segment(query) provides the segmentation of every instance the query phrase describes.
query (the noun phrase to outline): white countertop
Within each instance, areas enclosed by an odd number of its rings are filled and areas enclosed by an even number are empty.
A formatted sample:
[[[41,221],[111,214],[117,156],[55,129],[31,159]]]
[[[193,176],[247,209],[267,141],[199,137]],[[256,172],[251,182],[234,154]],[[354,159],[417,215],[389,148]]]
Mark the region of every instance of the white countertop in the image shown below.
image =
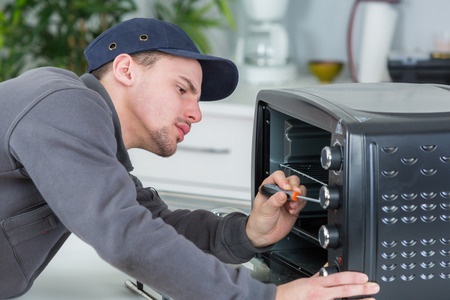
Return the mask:
[[[259,91],[269,89],[298,88],[308,87],[322,85],[315,77],[310,74],[299,74],[297,77],[290,81],[280,84],[272,85],[274,84],[250,84],[244,80],[240,80],[233,94],[221,101],[201,102],[200,104],[202,109],[207,107],[209,113],[216,111],[221,114],[228,113],[232,114],[235,117],[253,115],[257,95]],[[332,83],[348,83],[352,80],[343,74],[342,74]],[[223,111],[223,106],[227,106],[227,110]]]
[[[36,280],[30,291],[18,299],[27,300],[74,300],[89,299],[127,300],[144,299],[136,294],[135,294],[125,287],[124,282],[128,279],[133,279],[109,265],[101,259],[92,248],[72,234],[61,249],[47,267]]]

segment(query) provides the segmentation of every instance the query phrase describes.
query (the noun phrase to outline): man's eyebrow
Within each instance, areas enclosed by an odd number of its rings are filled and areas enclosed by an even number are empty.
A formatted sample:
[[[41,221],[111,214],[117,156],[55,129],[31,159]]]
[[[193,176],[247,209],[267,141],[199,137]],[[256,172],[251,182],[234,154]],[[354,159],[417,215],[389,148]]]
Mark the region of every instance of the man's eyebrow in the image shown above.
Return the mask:
[[[198,89],[194,86],[191,80],[184,76],[180,76],[180,78],[184,80],[185,82],[186,80],[187,85],[188,85],[191,92],[195,94],[199,93],[198,92]]]

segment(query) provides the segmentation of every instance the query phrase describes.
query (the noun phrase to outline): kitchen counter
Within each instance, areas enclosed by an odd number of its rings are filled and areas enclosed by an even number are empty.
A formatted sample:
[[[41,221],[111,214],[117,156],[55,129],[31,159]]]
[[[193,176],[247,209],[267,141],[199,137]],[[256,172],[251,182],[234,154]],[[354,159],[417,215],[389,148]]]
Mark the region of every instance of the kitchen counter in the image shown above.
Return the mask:
[[[295,88],[299,88],[317,86],[321,84],[315,77],[310,74],[301,74],[293,80],[280,84],[273,85],[269,84],[255,85],[249,84],[242,80],[238,84],[234,93],[224,100],[208,102],[200,102],[201,105],[216,106],[230,105],[238,108],[237,114],[241,112],[239,108],[249,107],[253,109],[255,105],[256,96],[260,90],[272,89]],[[340,74],[333,83],[339,84],[340,83],[348,83],[352,80],[345,74]]]
[[[72,300],[91,299],[100,300],[104,299],[113,300],[124,300],[143,299],[125,287],[124,282],[128,279],[133,279],[109,265],[101,259],[92,248],[73,235],[71,235],[65,244],[43,272],[36,280],[30,291],[18,299],[25,300]]]

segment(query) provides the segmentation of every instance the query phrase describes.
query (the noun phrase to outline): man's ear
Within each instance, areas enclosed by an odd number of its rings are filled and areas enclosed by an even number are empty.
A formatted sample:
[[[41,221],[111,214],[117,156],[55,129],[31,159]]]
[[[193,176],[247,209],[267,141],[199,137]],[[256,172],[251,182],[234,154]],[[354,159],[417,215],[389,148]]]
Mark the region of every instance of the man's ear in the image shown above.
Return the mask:
[[[127,86],[129,86],[133,83],[134,77],[133,70],[134,62],[131,56],[127,54],[120,54],[114,59],[113,64],[113,72],[116,79],[118,81]]]

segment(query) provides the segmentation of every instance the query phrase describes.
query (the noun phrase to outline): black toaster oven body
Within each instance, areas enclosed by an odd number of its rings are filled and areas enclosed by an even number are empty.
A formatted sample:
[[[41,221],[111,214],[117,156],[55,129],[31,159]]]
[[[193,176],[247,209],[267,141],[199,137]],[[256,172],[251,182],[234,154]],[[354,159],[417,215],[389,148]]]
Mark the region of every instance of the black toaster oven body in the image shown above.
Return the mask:
[[[256,194],[263,179],[276,170],[282,170],[288,175],[297,174],[307,188],[309,197],[320,199],[321,204],[310,202],[302,212],[290,234],[262,256],[275,274],[269,281],[281,283],[305,276],[310,276],[320,271],[328,273],[338,271],[351,270],[364,272],[382,287],[376,299],[423,299],[431,296],[435,299],[449,299],[450,288],[450,87],[441,85],[396,83],[377,83],[369,84],[353,83],[327,85],[299,89],[263,90],[258,93],[255,115],[252,170],[253,168],[252,191]],[[326,262],[328,267],[322,268]]]

